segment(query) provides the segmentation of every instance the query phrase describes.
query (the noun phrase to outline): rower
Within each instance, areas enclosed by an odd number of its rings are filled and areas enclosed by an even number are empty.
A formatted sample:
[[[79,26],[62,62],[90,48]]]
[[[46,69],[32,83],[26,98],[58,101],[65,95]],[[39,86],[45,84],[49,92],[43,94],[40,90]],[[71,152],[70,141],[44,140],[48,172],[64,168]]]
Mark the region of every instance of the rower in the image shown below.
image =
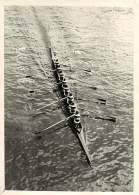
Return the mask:
[[[58,60],[56,56],[54,56],[53,59],[54,63],[58,62]]]
[[[64,78],[62,82],[63,84],[67,84],[67,82],[65,78]]]
[[[70,94],[70,90],[65,79],[63,79],[62,84],[62,86],[61,86],[63,90],[64,96],[66,97]]]
[[[58,80],[60,81],[60,76],[64,76],[62,70],[58,70],[60,71],[57,71]]]
[[[59,76],[59,82],[61,82],[62,84],[62,82],[65,78],[63,75],[61,76]]]
[[[57,70],[59,67],[60,69],[60,64],[58,62],[56,65]]]
[[[55,64],[55,68],[60,67],[60,65],[57,58],[54,63]]]
[[[70,93],[70,89],[68,87],[65,91],[64,89],[64,95],[66,98],[69,94]]]
[[[65,77],[62,82],[62,87],[67,86],[67,83]]]
[[[76,106],[74,102],[72,102],[72,103],[68,105],[69,110],[70,114],[75,114],[76,110]]]
[[[70,103],[74,102],[74,98],[71,92],[70,92],[68,96],[67,97],[67,104],[72,104]]]
[[[64,84],[62,83],[67,84],[65,77],[62,75],[63,76],[60,75],[61,84]]]
[[[66,93],[69,89],[69,88],[67,84],[63,84],[63,82],[61,87],[62,87],[63,94],[65,94],[65,91]]]
[[[78,110],[76,110],[74,118],[77,119],[79,119],[80,118],[80,114]]]
[[[60,67],[59,67],[55,70],[57,70],[57,73],[61,73],[62,72],[62,68]]]
[[[68,85],[65,83],[64,85],[62,81],[62,86],[63,90],[66,88],[68,88]]]
[[[59,72],[58,75],[58,81],[60,82],[64,80],[65,78],[64,79],[64,74],[61,72]]]
[[[59,74],[59,75],[63,73],[61,68],[57,70],[57,74]]]

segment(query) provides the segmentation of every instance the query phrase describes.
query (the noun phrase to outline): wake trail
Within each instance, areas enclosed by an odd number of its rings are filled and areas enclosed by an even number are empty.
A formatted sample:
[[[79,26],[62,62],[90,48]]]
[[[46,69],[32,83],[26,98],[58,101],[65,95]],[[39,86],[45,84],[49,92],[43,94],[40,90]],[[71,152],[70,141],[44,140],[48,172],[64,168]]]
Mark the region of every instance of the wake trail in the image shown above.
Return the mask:
[[[48,54],[49,59],[51,62],[51,58],[50,49],[52,47],[51,44],[50,37],[49,37],[47,28],[45,27],[44,26],[38,16],[36,11],[34,7],[32,7],[32,11],[36,19],[36,21],[38,28],[39,28],[42,39]]]

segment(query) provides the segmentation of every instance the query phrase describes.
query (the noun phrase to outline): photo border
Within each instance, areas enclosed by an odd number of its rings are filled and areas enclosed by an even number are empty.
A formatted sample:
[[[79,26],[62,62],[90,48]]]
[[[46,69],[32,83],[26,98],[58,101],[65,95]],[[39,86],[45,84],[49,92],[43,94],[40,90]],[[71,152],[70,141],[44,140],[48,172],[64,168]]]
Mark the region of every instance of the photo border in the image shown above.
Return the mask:
[[[0,25],[1,23],[0,32],[0,104],[0,151],[1,155],[0,162],[0,194],[5,195],[25,195],[23,194],[30,195],[37,195],[42,194],[40,195],[48,194],[52,195],[59,194],[66,194],[64,193],[73,194],[77,194],[81,193],[82,195],[87,194],[92,194],[101,195],[104,193],[113,194],[113,192],[78,192],[50,191],[52,192],[46,191],[19,191],[5,190],[4,162],[4,126],[4,6],[15,6],[13,5],[22,6],[81,6],[104,7],[129,7],[133,8],[134,12],[134,192],[114,192],[115,195],[121,195],[126,193],[130,195],[131,194],[139,194],[139,187],[138,183],[139,179],[139,152],[137,152],[139,145],[138,139],[139,137],[139,132],[138,130],[139,126],[139,122],[138,118],[139,114],[139,75],[138,77],[139,69],[139,0],[46,0],[48,1],[42,0],[29,0],[23,1],[25,0],[0,0]]]

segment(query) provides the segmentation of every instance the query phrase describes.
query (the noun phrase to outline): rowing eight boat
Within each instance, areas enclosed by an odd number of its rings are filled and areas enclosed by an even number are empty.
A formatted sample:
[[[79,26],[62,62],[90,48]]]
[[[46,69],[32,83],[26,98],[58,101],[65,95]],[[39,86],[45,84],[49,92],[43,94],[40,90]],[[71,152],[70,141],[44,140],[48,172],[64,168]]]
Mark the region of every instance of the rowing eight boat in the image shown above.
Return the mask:
[[[56,57],[54,53],[50,47],[50,52],[52,67],[54,76],[57,84],[58,92],[58,96],[61,98],[65,98],[65,99],[62,103],[62,107],[63,111],[67,117],[71,116],[72,114],[74,116],[70,118],[69,117],[68,124],[71,128],[78,138],[83,149],[86,155],[87,159],[88,162],[91,167],[91,159],[86,142],[84,136],[84,129],[81,123],[81,121],[78,125],[74,122],[77,121],[74,119],[76,119],[73,114],[73,113],[71,114],[70,110],[69,112],[69,104],[67,103],[67,99],[64,97],[67,97],[65,93],[64,94],[63,86],[61,81],[59,81],[59,74],[63,75],[62,69],[60,68],[58,69],[56,65]],[[67,85],[67,82],[65,86],[66,88],[67,86],[67,90],[69,89]],[[63,80],[64,83],[65,79],[65,77]]]

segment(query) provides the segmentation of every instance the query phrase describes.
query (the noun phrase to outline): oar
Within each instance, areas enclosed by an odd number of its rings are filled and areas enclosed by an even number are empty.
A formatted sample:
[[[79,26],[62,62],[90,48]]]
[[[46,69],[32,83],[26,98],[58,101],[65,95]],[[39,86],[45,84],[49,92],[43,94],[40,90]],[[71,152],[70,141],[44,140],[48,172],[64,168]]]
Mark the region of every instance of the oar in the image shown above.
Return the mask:
[[[92,111],[88,111],[87,109],[83,109],[81,110],[85,110],[88,112],[81,115],[84,116],[89,116],[91,118],[96,119],[107,120],[112,122],[116,122],[116,117],[110,116],[103,116],[105,117],[101,116],[92,116],[89,114],[94,112]]]
[[[39,111],[43,109],[53,105],[57,103],[59,103],[64,100],[68,98],[66,97],[63,98],[58,100],[54,102],[43,106],[43,107],[36,109],[36,111]],[[105,105],[106,103],[105,101],[104,103],[100,101],[94,101],[80,98],[77,97],[76,99],[75,97],[75,101],[77,99],[78,100],[87,101],[91,101],[91,103],[100,104],[101,104]],[[78,102],[78,104],[81,104],[81,102]],[[35,114],[39,114],[41,113],[37,113]]]
[[[39,111],[50,106],[55,105],[53,104],[59,103],[64,100],[68,98],[66,97],[63,98],[58,100],[54,102],[43,106],[43,107],[36,109],[36,111]],[[104,104],[107,104],[100,101],[94,101],[80,98],[76,97],[78,98],[75,98],[75,101],[77,99],[78,100],[87,101],[91,101],[91,103],[100,104],[106,105]],[[78,104],[81,104],[81,102],[78,102]],[[37,112],[36,114],[38,114]],[[40,114],[40,113],[39,112],[39,114]]]
[[[66,99],[68,97],[65,97],[61,99],[54,102],[50,104],[45,105],[42,107],[35,110],[38,111],[48,107],[62,101]]]
[[[87,88],[88,87],[94,90],[97,90],[97,87],[93,86],[92,86],[86,82],[79,79],[73,78],[75,77],[69,77],[72,78],[67,81],[71,81],[69,80],[73,79],[79,82],[87,84]],[[51,70],[51,72],[55,72],[57,70],[55,69],[53,70]],[[59,84],[63,82],[59,82],[58,84],[56,82],[55,85],[59,85]]]
[[[48,130],[62,123],[63,122],[67,121],[75,115],[76,114],[74,114],[70,116],[64,119],[63,119],[60,121],[44,129],[40,131],[36,131],[32,133],[36,134],[39,134]]]
[[[95,119],[108,120],[109,121],[116,122],[116,117],[112,117],[110,116],[109,118],[109,116],[105,118],[103,117],[98,117],[100,116],[96,117],[95,118]]]
[[[87,84],[87,88],[88,87],[94,90],[97,90],[97,87],[92,86],[86,82],[82,80],[72,77],[70,77],[70,78],[75,80],[79,82]]]
[[[91,72],[93,72],[89,69],[84,69],[80,68],[80,71]],[[62,69],[65,71],[71,71],[70,69]],[[77,69],[72,69],[72,73],[73,72],[77,71],[75,70]],[[63,66],[67,66],[65,65],[63,64]],[[69,67],[68,65],[67,67]]]
[[[100,101],[94,101],[86,99],[80,98],[78,98],[78,100],[87,101],[92,103],[99,104],[106,105],[106,100],[105,102],[98,100]],[[80,104],[80,103],[79,102],[79,104]]]

